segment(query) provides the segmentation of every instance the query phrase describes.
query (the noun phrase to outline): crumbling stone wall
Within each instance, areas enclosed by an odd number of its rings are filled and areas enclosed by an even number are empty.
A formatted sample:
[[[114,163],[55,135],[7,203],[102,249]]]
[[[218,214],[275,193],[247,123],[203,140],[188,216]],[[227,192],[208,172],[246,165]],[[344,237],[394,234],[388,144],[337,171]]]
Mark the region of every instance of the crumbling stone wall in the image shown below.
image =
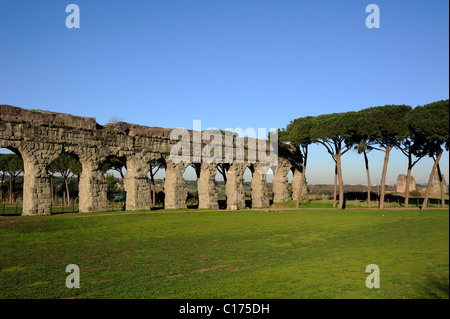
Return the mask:
[[[408,177],[404,174],[399,174],[397,180],[396,192],[403,194],[406,192],[407,178]],[[413,176],[410,176],[410,180],[409,191],[417,190],[416,189],[416,184]]]
[[[24,109],[7,105],[0,105],[0,148],[7,148],[21,155],[24,162],[24,182],[23,215],[43,215],[50,214],[52,205],[51,201],[50,180],[47,170],[49,164],[61,154],[68,153],[78,158],[82,166],[79,186],[80,212],[101,211],[107,209],[107,185],[101,169],[103,163],[112,156],[126,159],[127,176],[124,181],[126,193],[126,210],[144,210],[150,208],[150,187],[147,175],[150,161],[163,158],[167,166],[164,186],[165,198],[165,208],[185,208],[187,195],[186,182],[182,176],[187,166],[195,161],[192,157],[185,163],[173,163],[170,154],[173,145],[179,141],[170,139],[171,129],[143,126],[121,122],[102,126],[97,123],[95,119],[45,111]],[[245,207],[243,180],[243,172],[248,166],[252,171],[252,207],[264,207],[269,205],[266,175],[258,158],[255,163],[248,158],[249,151],[255,151],[259,143],[269,143],[259,140],[256,144],[252,139],[236,137],[233,144],[233,155],[244,150],[245,154],[244,163],[233,162],[228,164],[226,190],[228,209],[240,209]],[[278,159],[279,164],[274,173],[273,189],[275,202],[283,202],[289,199],[287,176],[289,170],[298,170],[293,148],[289,146],[280,146]],[[218,193],[214,183],[217,164],[201,162],[197,164],[199,171],[198,187],[200,208],[218,208],[217,199]],[[293,190],[301,174],[294,173]],[[193,131],[189,131],[190,137],[190,148],[193,149]],[[223,142],[222,154],[226,155],[226,146]],[[203,141],[202,148],[208,143]]]
[[[442,174],[441,176],[442,178],[442,182],[440,181],[438,172],[436,170],[434,177],[433,182],[430,193],[433,195],[439,195],[441,194],[441,190],[444,194],[448,193],[448,186],[446,182],[445,178]]]

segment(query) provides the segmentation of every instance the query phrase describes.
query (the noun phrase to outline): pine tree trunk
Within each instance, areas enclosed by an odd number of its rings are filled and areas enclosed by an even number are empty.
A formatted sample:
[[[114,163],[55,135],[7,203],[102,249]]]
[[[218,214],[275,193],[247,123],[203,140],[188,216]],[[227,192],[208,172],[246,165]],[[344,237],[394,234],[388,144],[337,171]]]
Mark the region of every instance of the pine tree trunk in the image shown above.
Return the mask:
[[[441,202],[441,207],[444,208],[445,208],[445,186],[446,186],[443,182],[443,180],[439,164],[438,162],[437,169],[438,173],[440,182],[440,186]]]
[[[9,193],[9,198],[10,204],[12,204],[13,198],[12,180],[12,176],[10,173],[9,180],[9,186],[10,184]]]
[[[405,204],[404,204],[407,209],[409,202],[409,200],[410,185],[411,175],[411,169],[410,165],[409,165],[406,178],[405,196]]]
[[[306,167],[302,166],[302,173],[301,171],[302,177],[301,175],[300,182],[298,192],[296,203],[296,208],[299,208],[301,198],[302,194],[302,191],[304,183],[305,173]]]
[[[421,208],[422,210],[426,209],[431,187],[436,169],[443,152],[442,150],[441,150],[436,159],[433,166],[432,170],[430,174],[429,180],[427,186],[425,195],[423,203]]]
[[[225,184],[226,186],[227,180],[226,171],[224,167],[222,165],[222,167],[219,171],[221,174],[223,178]]]
[[[391,146],[387,146],[385,151],[385,155],[383,168],[381,182],[381,189],[379,203],[379,209],[384,209],[385,193],[385,186],[387,171],[388,163],[389,159],[389,155],[392,148]]]
[[[3,201],[3,187],[4,183],[5,173],[2,174],[2,175],[0,187],[0,202]]]
[[[344,201],[345,203],[344,194],[344,186],[342,173],[341,160],[341,156],[340,151],[336,157],[336,165],[338,174],[339,188],[339,209],[344,209]]]
[[[16,187],[16,177],[18,176],[14,175],[13,180],[12,188],[13,192],[13,203],[15,203],[17,198],[16,197],[14,193],[14,191]]]
[[[156,203],[155,185],[155,182],[152,176],[151,187],[152,185],[152,204],[151,202],[152,207],[155,207]]]
[[[67,202],[68,207],[70,204],[70,196],[68,184],[68,180],[66,178],[65,180],[66,191],[67,197],[66,195]]]
[[[154,208],[156,205],[156,188],[155,183],[154,181],[152,186],[153,190],[153,200],[152,198],[153,204],[152,202]]]
[[[367,178],[368,187],[367,188],[367,207],[371,208],[371,189],[370,174],[368,162],[368,158],[365,150],[363,153],[364,155],[365,163]]]
[[[334,185],[334,190],[333,207],[335,208],[337,205],[337,185],[338,177],[337,168],[337,164],[335,164],[335,168]]]

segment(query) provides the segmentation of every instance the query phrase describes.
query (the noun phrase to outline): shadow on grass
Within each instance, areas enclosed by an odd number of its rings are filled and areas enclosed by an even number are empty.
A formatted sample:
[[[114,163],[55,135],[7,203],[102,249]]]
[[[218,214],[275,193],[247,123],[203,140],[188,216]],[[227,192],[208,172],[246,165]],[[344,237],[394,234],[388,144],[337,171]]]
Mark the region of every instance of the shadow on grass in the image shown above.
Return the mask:
[[[397,203],[403,207],[405,203],[405,196],[398,194],[387,193],[385,196],[385,201],[389,203]],[[357,192],[353,191],[351,192],[345,192],[345,200],[367,200],[367,192]],[[423,197],[416,197],[410,196],[409,200],[408,202],[410,206],[414,206],[414,205],[418,207],[422,206],[424,199]],[[429,198],[429,204],[438,205],[442,204],[440,198]],[[379,196],[375,193],[371,192],[371,200],[379,200]],[[445,205],[449,205],[449,200],[445,198]]]
[[[420,298],[429,299],[449,299],[449,276],[431,276],[426,279],[424,283],[417,288],[417,292],[420,296]]]

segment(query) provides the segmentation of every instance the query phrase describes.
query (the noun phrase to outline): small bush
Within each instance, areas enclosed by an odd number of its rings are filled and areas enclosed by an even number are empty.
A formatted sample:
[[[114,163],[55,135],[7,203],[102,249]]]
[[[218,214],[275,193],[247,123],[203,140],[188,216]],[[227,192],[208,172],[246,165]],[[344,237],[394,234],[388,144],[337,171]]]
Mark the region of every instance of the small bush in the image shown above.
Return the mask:
[[[413,197],[421,197],[422,195],[420,191],[416,190],[411,190],[409,193],[410,196]]]
[[[193,193],[189,192],[188,191],[187,200],[187,204],[197,204],[198,202],[198,191],[194,191]]]
[[[320,189],[317,193],[318,196],[322,196],[331,195],[334,193],[330,190],[328,189]]]

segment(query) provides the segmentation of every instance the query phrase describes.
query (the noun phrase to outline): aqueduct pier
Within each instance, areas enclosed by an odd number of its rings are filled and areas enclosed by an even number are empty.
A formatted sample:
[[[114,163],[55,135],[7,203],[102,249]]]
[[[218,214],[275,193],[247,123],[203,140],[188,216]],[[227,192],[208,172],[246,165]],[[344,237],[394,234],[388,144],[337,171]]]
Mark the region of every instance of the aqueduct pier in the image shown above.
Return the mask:
[[[187,161],[176,163],[172,160],[171,149],[178,141],[170,138],[172,129],[149,127],[120,122],[115,124],[99,125],[94,118],[90,118],[38,110],[30,110],[7,105],[0,105],[0,148],[6,148],[21,156],[24,163],[23,215],[50,215],[52,206],[50,180],[47,169],[51,162],[65,152],[77,158],[83,167],[79,182],[79,212],[103,211],[107,209],[107,185],[101,167],[111,157],[122,158],[126,164],[127,173],[124,182],[126,194],[126,210],[150,210],[150,185],[148,175],[151,160],[161,160],[165,162],[166,174],[164,184],[165,201],[164,205],[166,209],[186,208],[187,187],[183,175],[185,168],[195,162],[191,156]],[[265,172],[260,168],[267,163],[261,163],[259,158],[249,160],[249,151],[255,151],[259,144],[246,137],[234,137],[231,146],[234,155],[240,145],[244,145],[244,161],[231,160],[226,165],[227,173],[226,192],[228,209],[239,209],[245,207],[243,176],[245,170],[248,166],[252,173],[252,207],[264,207],[269,206],[268,190]],[[282,145],[278,149],[278,164],[274,172],[273,190],[275,202],[286,202],[289,198],[288,172],[293,171],[292,193],[295,200],[302,175],[294,147]],[[214,181],[218,163],[202,161],[194,164],[198,178],[199,208],[218,208],[218,193]],[[190,135],[189,148],[193,148],[192,136],[195,131],[188,131]],[[202,149],[207,145],[208,141],[202,141]]]

